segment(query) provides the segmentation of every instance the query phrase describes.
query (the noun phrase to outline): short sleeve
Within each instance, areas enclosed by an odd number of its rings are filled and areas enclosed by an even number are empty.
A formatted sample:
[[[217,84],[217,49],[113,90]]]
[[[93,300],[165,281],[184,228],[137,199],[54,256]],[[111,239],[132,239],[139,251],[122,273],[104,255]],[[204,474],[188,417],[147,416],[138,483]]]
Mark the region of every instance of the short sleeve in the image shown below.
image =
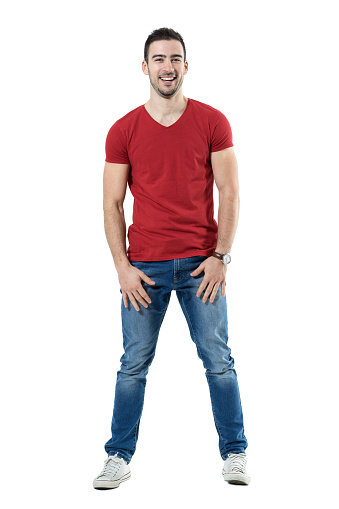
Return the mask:
[[[219,110],[217,115],[214,128],[211,134],[210,152],[220,151],[226,148],[234,146],[233,144],[233,140],[231,127],[229,122],[225,115],[221,112]]]
[[[121,131],[117,123],[114,123],[107,134],[105,146],[106,157],[105,161],[108,162],[122,164],[126,164],[130,163],[128,156],[128,153],[125,140]]]

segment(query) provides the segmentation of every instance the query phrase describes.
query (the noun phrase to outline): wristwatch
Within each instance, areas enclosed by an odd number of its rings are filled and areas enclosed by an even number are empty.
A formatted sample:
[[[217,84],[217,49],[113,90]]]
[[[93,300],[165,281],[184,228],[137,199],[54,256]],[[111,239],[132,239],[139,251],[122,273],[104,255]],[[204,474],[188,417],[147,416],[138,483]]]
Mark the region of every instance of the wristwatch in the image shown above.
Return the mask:
[[[228,253],[221,254],[217,252],[215,252],[211,255],[221,260],[224,265],[226,265],[230,263],[231,261],[231,255]]]

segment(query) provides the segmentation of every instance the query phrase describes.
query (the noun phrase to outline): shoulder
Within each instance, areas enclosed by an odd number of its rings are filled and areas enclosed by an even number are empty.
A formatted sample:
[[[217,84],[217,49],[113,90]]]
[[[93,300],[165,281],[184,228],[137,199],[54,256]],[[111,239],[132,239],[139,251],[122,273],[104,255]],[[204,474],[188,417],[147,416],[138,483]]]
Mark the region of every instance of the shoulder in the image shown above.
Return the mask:
[[[142,105],[135,108],[116,120],[114,122],[109,129],[108,134],[110,136],[118,135],[118,137],[122,133],[128,136],[133,130],[141,114],[141,110],[144,106]]]
[[[198,101],[194,99],[191,99],[191,102],[194,109],[201,114],[206,116],[210,119],[215,120],[213,119],[218,119],[221,117],[225,117],[224,113],[221,112],[221,111],[214,107],[205,103]]]
[[[207,135],[209,140],[210,152],[216,152],[233,146],[232,130],[229,122],[224,113],[212,106],[196,100],[192,100],[192,110],[194,110],[197,121],[207,127]]]
[[[143,108],[143,105],[142,105],[135,108],[127,113],[123,116],[116,120],[113,125],[120,128],[121,130],[125,130],[129,128],[130,126],[134,124],[135,120],[138,119],[141,113],[141,109]]]

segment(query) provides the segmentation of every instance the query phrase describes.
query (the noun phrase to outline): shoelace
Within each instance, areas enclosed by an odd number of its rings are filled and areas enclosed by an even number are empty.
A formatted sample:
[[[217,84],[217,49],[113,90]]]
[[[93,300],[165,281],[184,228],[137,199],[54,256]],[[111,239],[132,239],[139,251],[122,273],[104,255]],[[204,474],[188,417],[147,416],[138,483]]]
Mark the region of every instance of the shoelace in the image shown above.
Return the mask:
[[[229,454],[228,458],[231,470],[237,472],[245,473],[245,469],[247,458],[246,460],[246,455],[243,453],[239,453],[237,454]]]
[[[121,466],[121,459],[118,459],[112,456],[110,456],[105,460],[104,465],[104,467],[102,471],[99,475],[98,477],[105,476],[110,476],[114,477],[114,476],[118,471]]]

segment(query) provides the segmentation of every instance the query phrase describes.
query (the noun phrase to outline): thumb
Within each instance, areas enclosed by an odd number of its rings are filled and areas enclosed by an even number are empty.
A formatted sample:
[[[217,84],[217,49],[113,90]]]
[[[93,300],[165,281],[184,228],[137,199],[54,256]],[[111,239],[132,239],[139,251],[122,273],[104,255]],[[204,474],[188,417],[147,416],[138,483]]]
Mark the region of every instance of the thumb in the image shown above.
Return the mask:
[[[199,267],[189,274],[192,276],[195,276],[201,273],[204,269],[204,267],[202,263]]]

